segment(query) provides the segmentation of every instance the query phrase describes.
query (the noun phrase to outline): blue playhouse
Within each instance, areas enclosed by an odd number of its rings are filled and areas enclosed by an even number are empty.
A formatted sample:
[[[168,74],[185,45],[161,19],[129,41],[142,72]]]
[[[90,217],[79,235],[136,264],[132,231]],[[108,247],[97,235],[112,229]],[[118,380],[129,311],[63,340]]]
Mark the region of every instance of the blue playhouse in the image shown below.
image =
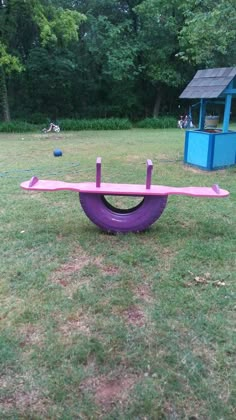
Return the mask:
[[[219,68],[199,70],[180,96],[181,99],[200,99],[199,125],[198,129],[186,130],[185,138],[184,157],[184,163],[195,166],[208,171],[214,170],[230,166],[236,164],[236,131],[229,130],[229,126],[232,100],[236,95],[236,67]],[[217,128],[218,116],[207,116],[207,104],[222,104],[224,107],[224,114],[222,128]]]

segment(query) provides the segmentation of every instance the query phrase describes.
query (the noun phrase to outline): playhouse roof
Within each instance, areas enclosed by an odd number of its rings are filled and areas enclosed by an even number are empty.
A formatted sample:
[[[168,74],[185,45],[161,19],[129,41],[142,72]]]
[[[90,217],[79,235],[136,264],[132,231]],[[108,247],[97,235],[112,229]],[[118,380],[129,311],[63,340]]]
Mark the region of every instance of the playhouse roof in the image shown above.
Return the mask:
[[[194,77],[184,90],[180,96],[180,98],[184,99],[199,98],[216,98],[220,96],[226,88],[236,75],[236,67],[229,67],[227,68],[217,68],[202,70],[198,70]]]

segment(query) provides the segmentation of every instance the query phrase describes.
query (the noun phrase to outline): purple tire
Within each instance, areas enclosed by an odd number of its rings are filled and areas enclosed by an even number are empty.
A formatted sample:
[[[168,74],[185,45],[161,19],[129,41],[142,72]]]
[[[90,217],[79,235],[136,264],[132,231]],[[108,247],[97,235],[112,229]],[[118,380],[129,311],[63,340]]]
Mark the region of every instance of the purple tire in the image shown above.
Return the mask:
[[[144,196],[142,201],[135,207],[128,209],[119,209],[110,204],[103,195],[99,194],[85,193],[80,193],[80,202],[83,209],[88,218],[101,229],[111,233],[116,233],[139,232],[145,230],[159,218],[165,209],[167,203],[168,195],[156,196]]]

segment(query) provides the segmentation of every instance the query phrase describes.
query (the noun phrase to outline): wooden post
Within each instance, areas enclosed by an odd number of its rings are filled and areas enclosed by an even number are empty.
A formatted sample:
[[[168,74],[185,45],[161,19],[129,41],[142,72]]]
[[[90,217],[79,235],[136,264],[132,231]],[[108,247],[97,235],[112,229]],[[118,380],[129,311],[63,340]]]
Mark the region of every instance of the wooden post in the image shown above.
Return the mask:
[[[151,160],[149,158],[147,161],[147,165],[146,182],[146,189],[150,189],[151,187],[151,181],[152,175],[153,165]]]
[[[200,102],[201,103],[200,108],[199,125],[199,130],[204,130],[205,121],[206,107],[206,100],[202,98]]]
[[[96,164],[96,186],[98,189],[101,185],[101,157],[97,157]]]
[[[231,94],[227,94],[225,104],[224,116],[223,125],[223,132],[228,132],[229,129],[230,115],[231,108],[232,96]]]

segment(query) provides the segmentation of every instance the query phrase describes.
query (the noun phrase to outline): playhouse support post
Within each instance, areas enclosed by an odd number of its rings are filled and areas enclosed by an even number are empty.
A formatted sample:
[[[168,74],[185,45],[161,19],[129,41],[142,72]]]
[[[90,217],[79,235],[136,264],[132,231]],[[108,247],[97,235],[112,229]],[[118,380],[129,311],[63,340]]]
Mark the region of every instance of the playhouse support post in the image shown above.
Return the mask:
[[[231,94],[227,94],[225,104],[224,116],[223,125],[223,132],[227,132],[229,128],[230,117],[231,105],[232,100],[232,96]]]
[[[200,107],[199,125],[199,130],[204,130],[205,121],[206,107],[206,101],[205,99],[201,99],[200,104],[201,104]]]

